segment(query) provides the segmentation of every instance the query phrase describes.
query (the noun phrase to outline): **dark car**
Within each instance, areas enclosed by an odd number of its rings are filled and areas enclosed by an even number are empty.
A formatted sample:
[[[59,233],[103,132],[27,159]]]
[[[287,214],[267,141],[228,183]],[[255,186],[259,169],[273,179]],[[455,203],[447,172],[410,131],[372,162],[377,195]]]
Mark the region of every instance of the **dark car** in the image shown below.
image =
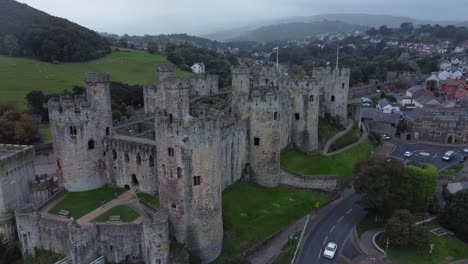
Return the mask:
[[[465,154],[459,154],[458,156],[458,160],[461,164],[462,163],[467,160],[468,156]]]

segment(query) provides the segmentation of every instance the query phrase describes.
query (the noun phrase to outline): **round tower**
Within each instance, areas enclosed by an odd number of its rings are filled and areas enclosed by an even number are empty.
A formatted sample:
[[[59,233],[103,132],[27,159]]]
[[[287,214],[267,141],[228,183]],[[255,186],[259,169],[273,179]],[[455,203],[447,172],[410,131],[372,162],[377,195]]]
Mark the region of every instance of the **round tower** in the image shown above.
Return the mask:
[[[48,104],[51,131],[53,140],[54,151],[56,158],[57,172],[60,186],[69,191],[84,191],[98,188],[102,186],[106,183],[105,164],[103,158],[104,147],[103,146],[103,138],[111,134],[112,124],[111,114],[109,78],[107,74],[86,74],[87,96],[75,96],[75,98],[64,97],[51,99]]]
[[[280,120],[280,105],[277,86],[274,87],[270,86],[268,87],[255,87],[252,91],[250,122],[249,145],[250,164],[254,181],[263,186],[272,187],[279,186],[281,177],[280,170],[280,132],[279,128]]]
[[[156,77],[158,82],[160,82],[172,76],[174,68],[174,67],[172,64],[168,63],[164,63],[162,64],[158,64],[156,67]]]

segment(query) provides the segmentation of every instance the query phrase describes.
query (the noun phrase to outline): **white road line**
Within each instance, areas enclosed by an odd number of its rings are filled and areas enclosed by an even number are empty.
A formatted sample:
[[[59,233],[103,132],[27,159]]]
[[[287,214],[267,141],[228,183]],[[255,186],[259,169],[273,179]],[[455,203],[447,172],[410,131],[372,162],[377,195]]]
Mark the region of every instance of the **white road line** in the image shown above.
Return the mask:
[[[345,217],[343,215],[338,221],[338,223],[342,221],[341,220]]]
[[[327,238],[326,236],[323,242],[323,246],[328,238],[328,235]]]
[[[318,258],[320,258],[322,254],[322,250],[321,248],[318,256]]]
[[[335,228],[335,224],[330,231],[330,234]]]
[[[345,213],[348,214],[352,211],[352,210],[352,208]]]

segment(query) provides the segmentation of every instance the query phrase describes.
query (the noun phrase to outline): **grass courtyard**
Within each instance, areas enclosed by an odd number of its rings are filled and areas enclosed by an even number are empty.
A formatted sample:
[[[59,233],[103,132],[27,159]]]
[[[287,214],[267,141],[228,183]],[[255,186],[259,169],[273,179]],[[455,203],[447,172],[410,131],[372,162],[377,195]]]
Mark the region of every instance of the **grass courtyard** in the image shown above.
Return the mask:
[[[336,155],[330,156],[325,156],[317,154],[310,155],[302,152],[296,149],[288,149],[281,154],[281,165],[282,167],[297,173],[305,175],[336,175],[340,177],[342,181],[346,180],[352,173],[353,167],[356,163],[366,159],[369,157],[374,149],[373,145],[367,139],[364,142],[348,150]]]
[[[115,192],[120,195],[123,191],[123,189],[115,186],[108,185],[94,190],[79,192],[67,192],[62,200],[59,201],[54,207],[49,210],[49,213],[58,215],[61,210],[67,210],[70,214],[69,216],[78,219],[84,215],[92,211],[100,206],[103,200],[108,201],[114,199]]]
[[[239,182],[231,186],[224,191],[222,204],[223,210],[224,233],[223,250],[221,255],[215,263],[223,263],[224,259],[234,256],[247,249],[272,235],[294,221],[299,219],[314,209],[316,202],[325,203],[330,198],[327,194],[298,189],[282,186],[275,188],[266,188],[250,183]]]
[[[155,196],[151,195],[147,193],[142,192],[138,192],[137,195],[138,198],[151,206],[155,208],[159,208],[159,199]]]
[[[65,89],[70,91],[74,85],[84,86],[84,75],[88,72],[108,72],[112,81],[116,81],[131,84],[138,84],[143,85],[149,82],[154,83],[156,82],[155,64],[167,62],[166,57],[161,55],[155,55],[137,51],[113,51],[112,53],[102,58],[92,61],[80,63],[68,63],[54,64],[26,58],[17,58],[4,56],[0,56],[0,82],[2,85],[0,88],[0,98],[4,101],[13,101],[18,103],[20,107],[25,107],[24,102],[25,95],[32,90],[40,90],[47,94],[61,92]],[[187,74],[179,69],[175,69],[177,75]]]
[[[40,135],[41,135],[45,142],[46,143],[50,143],[52,142],[52,138],[51,131],[49,125],[42,125],[44,126],[40,126],[39,131]]]
[[[353,128],[344,135],[336,140],[330,147],[329,152],[332,152],[340,149],[352,144],[356,142],[360,139],[360,137],[357,125],[356,124]]]
[[[439,236],[429,233],[430,244],[434,244],[433,255],[429,256],[429,248],[414,249],[402,248],[393,248],[390,244],[388,252],[388,257],[393,261],[395,261],[400,264],[411,264],[415,263],[422,264],[439,264],[451,262],[457,260],[468,258],[468,245],[454,236],[450,235]],[[427,226],[429,231],[440,226],[436,223],[432,223]],[[383,245],[383,241],[379,241],[379,245]]]
[[[127,205],[117,205],[94,219],[93,222],[106,222],[108,221],[110,216],[120,216],[120,220],[123,222],[131,222],[135,220],[139,217],[139,214],[131,207]]]

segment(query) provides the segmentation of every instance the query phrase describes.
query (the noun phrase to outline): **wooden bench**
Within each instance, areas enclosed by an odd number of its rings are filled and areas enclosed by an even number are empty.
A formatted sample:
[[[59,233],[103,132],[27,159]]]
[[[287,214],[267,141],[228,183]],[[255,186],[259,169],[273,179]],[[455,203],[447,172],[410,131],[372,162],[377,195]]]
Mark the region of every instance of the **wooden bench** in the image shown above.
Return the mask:
[[[121,220],[120,216],[118,215],[116,216],[109,216],[109,221],[112,222],[120,222]]]
[[[69,215],[69,211],[65,210],[60,210],[59,213],[60,216],[68,217]]]

